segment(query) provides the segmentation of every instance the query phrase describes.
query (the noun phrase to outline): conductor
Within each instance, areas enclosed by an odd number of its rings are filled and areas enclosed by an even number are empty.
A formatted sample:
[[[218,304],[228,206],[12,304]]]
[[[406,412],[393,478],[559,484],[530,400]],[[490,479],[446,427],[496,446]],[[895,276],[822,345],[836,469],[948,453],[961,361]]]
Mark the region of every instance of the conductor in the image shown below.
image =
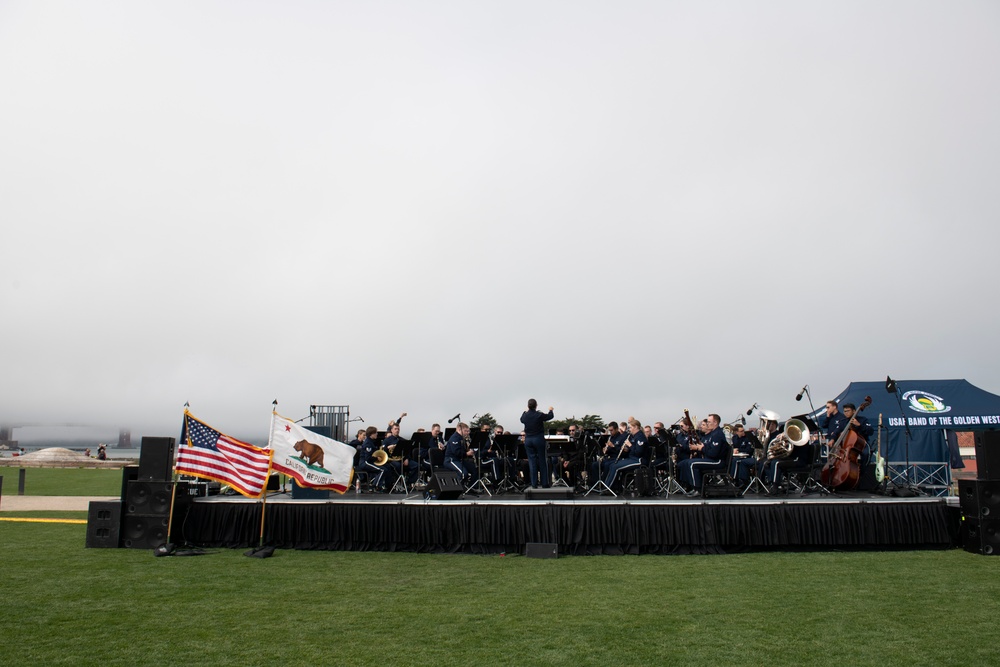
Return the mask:
[[[527,403],[528,410],[523,413],[520,420],[524,424],[525,444],[529,466],[529,479],[531,488],[549,488],[551,483],[546,454],[546,442],[544,436],[544,422],[554,418],[554,408],[550,406],[548,413],[537,412],[537,401],[532,397]]]

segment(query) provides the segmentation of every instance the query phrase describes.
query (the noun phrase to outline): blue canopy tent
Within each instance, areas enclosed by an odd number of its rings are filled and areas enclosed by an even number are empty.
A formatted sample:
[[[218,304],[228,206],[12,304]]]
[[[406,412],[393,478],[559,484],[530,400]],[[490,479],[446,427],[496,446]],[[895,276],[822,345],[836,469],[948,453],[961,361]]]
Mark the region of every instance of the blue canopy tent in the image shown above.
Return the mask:
[[[946,488],[951,483],[950,466],[951,457],[947,436],[948,431],[974,431],[1000,428],[1000,396],[984,391],[963,379],[955,380],[932,380],[896,381],[897,393],[887,393],[886,382],[853,382],[834,399],[841,405],[846,402],[860,406],[867,395],[872,397],[872,404],[862,413],[876,430],[871,443],[874,450],[878,432],[878,418],[881,413],[883,426],[881,449],[890,469],[890,479],[895,482],[910,481],[919,485]],[[808,415],[815,420],[825,411],[825,405]],[[906,447],[908,426],[909,432],[909,452]],[[910,463],[910,471],[905,470],[907,459]]]

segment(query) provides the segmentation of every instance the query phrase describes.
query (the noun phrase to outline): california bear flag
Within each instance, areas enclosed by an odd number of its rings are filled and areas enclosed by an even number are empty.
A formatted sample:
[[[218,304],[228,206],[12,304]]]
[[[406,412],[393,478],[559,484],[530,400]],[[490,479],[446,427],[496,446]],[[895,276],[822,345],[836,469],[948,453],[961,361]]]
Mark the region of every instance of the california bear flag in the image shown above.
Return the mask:
[[[273,451],[272,470],[286,474],[297,480],[301,486],[330,489],[342,494],[349,490],[352,480],[355,449],[347,444],[328,438],[303,428],[288,419],[272,413],[272,419],[269,446]]]

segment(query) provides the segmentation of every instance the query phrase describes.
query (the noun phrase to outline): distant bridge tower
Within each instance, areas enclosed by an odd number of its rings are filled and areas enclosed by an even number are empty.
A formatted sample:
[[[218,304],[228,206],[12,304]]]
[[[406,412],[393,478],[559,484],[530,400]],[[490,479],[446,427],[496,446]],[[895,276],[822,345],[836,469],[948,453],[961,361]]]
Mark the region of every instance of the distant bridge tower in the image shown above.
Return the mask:
[[[120,429],[118,443],[117,447],[123,449],[132,449],[130,429]]]
[[[0,425],[0,445],[4,445],[10,449],[17,449],[17,441],[12,440],[13,427],[8,425]]]

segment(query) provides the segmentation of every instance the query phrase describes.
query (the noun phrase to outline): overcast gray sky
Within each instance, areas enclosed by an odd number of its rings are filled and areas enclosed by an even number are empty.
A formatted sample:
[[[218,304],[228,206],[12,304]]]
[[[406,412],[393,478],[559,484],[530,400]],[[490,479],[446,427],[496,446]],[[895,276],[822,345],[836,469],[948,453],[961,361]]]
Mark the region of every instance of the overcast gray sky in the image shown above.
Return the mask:
[[[731,419],[755,402],[787,416],[801,410],[793,396],[807,382],[818,404],[854,380],[962,378],[1000,394],[996,294],[1000,165],[1000,6],[995,2],[515,2],[0,2],[0,303],[4,317],[0,422],[121,424],[139,435],[176,435],[185,401],[199,418],[230,434],[266,440],[272,399],[290,419],[305,416],[310,404],[350,404],[352,413],[379,425],[406,410],[410,427],[488,411],[513,430],[529,396],[567,415],[674,421],[684,410]]]

